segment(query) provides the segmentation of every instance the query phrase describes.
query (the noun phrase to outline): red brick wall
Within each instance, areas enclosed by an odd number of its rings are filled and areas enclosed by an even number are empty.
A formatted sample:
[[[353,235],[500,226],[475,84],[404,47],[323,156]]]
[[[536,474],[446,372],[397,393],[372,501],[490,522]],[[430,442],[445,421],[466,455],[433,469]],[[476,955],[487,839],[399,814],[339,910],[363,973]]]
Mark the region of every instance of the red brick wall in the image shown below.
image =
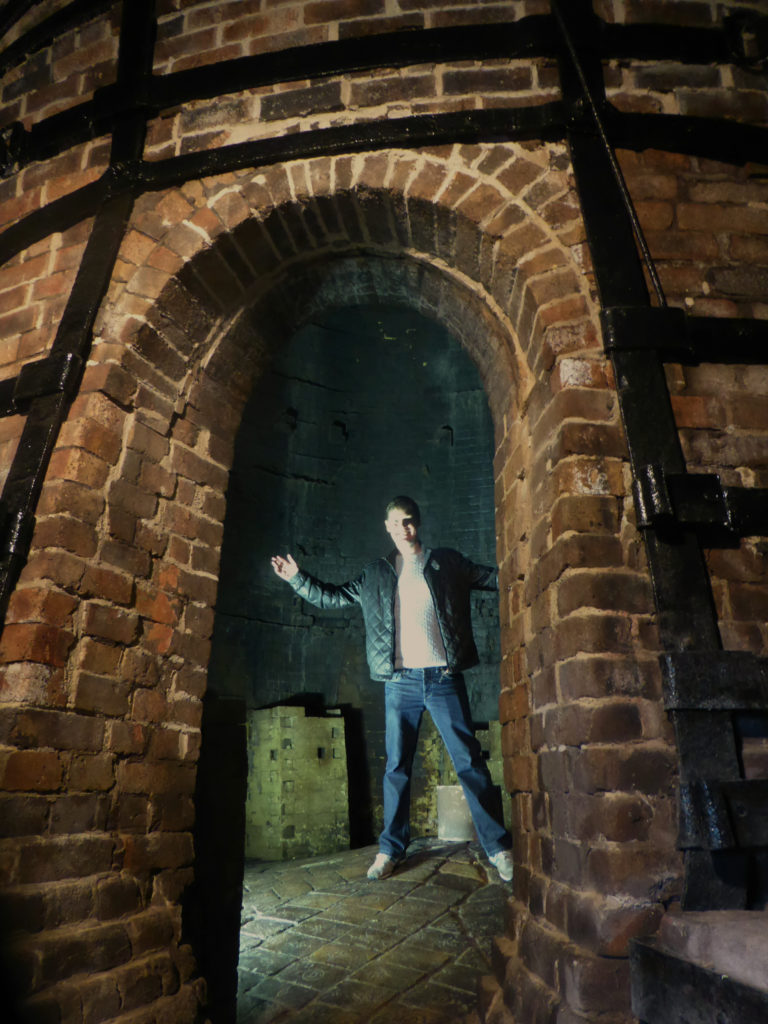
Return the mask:
[[[589,256],[565,145],[533,143],[376,152],[312,160],[209,178],[138,199],[100,315],[84,383],[57,444],[39,506],[34,543],[0,639],[0,870],[13,925],[16,973],[39,1019],[59,1006],[63,1020],[191,1021],[204,987],[181,933],[181,897],[194,877],[193,796],[228,471],[240,410],[266,353],[323,303],[322,274],[346,265],[366,301],[390,301],[386,276],[365,269],[395,258],[408,269],[396,297],[447,325],[477,362],[494,417],[503,656],[500,703],[517,864],[506,935],[497,942],[498,981],[487,990],[488,1021],[535,1020],[558,1005],[574,1021],[629,1018],[626,951],[629,937],[653,930],[664,903],[678,893],[674,741],[661,706],[656,631],[642,540],[635,527],[627,459],[611,368],[603,353]],[[766,316],[765,168],[737,168],[673,154],[626,152],[620,157],[670,303],[704,315]],[[554,69],[541,62],[512,62],[486,67],[433,66],[262,90],[190,106],[151,125],[147,156],[154,158],[302,128],[412,112],[548,100],[558,90]],[[538,13],[543,3],[454,5],[318,0],[308,4],[245,5],[178,3],[160,5],[157,73],[295,44],[417,24],[429,26]],[[669,367],[669,379],[683,444],[693,468],[722,473],[725,482],[765,486],[765,370]],[[45,239],[0,269],[0,372],[6,377],[49,347],[90,229],[90,222]],[[113,69],[116,23],[111,13],[18,66],[7,118],[32,122],[89,94]],[[765,93],[732,68],[650,70],[617,64],[606,71],[617,102],[625,108],[765,116]],[[709,555],[725,647],[758,651],[765,648],[764,556],[759,541],[746,539],[738,549]],[[94,179],[106,165],[107,143],[98,139],[0,184],[1,225]],[[655,16],[708,25],[716,4],[599,4],[603,17],[629,21]],[[6,472],[22,423],[18,416],[0,423],[0,462]],[[98,83],[76,56],[99,54]]]

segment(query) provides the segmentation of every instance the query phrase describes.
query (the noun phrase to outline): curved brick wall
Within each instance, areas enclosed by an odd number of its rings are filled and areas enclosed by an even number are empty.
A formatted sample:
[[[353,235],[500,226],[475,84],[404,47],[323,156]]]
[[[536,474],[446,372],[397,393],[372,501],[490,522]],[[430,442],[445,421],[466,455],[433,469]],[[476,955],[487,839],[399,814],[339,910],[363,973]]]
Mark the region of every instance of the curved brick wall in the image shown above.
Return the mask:
[[[206,990],[180,912],[195,877],[194,792],[228,473],[242,408],[271,351],[308,319],[339,301],[323,279],[342,274],[361,302],[399,302],[444,324],[477,364],[494,421],[497,555],[501,570],[502,666],[499,704],[518,861],[506,935],[497,940],[498,979],[489,985],[481,1011],[489,1022],[543,1020],[558,1010],[573,1021],[630,1020],[626,953],[630,936],[653,931],[664,905],[679,895],[674,741],[660,701],[656,627],[612,373],[602,348],[591,267],[566,146],[533,142],[384,151],[319,158],[213,176],[137,199],[100,316],[83,385],[57,442],[38,509],[33,545],[0,639],[0,860],[14,974],[35,1021],[193,1022]],[[764,316],[768,261],[765,170],[646,150],[619,154],[670,304],[704,315]],[[305,128],[416,112],[542,103],[558,93],[556,68],[545,61],[512,61],[481,67],[439,65],[281,86],[193,104],[150,125],[146,156],[152,159]],[[305,4],[159,4],[157,74],[266,50],[399,28],[513,19],[546,11],[545,3],[475,4],[320,0]],[[744,485],[765,486],[765,368],[670,367],[668,372],[681,439],[692,465]],[[0,364],[5,377],[49,349],[91,229],[88,221],[46,236],[0,268]],[[4,124],[20,118],[28,128],[114,78],[119,11],[107,9],[5,69]],[[622,108],[716,114],[763,122],[766,109],[765,79],[731,66],[649,66],[616,61],[607,69],[609,93]],[[761,651],[766,643],[763,546],[750,538],[709,556],[725,648]],[[98,178],[107,165],[109,140],[97,139],[7,177],[0,185],[0,223],[4,226]],[[605,20],[712,24],[720,15],[715,2],[619,3],[596,4]],[[0,419],[0,467],[5,475],[20,434],[22,417]],[[65,5],[44,4],[26,22]]]

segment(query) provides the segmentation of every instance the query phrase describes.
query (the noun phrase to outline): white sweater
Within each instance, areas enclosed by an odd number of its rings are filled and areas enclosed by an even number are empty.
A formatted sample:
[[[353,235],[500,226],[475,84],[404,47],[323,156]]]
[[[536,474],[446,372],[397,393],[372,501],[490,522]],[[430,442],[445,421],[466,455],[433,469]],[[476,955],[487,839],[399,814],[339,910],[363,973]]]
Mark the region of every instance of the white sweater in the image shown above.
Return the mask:
[[[445,665],[447,660],[431,593],[423,574],[425,555],[423,551],[411,556],[397,555],[396,565],[398,580],[395,602],[395,668],[422,668]]]

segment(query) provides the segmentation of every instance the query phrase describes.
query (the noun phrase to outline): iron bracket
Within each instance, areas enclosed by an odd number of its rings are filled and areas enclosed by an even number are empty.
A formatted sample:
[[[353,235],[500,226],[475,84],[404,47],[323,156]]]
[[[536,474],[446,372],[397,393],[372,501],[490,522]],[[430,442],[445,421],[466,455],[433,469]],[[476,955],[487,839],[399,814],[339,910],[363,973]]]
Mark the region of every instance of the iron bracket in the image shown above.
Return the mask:
[[[17,412],[14,402],[14,390],[16,383],[16,377],[13,377],[0,381],[0,418],[13,415]]]
[[[70,397],[76,393],[83,365],[82,359],[74,353],[65,351],[25,365],[21,369],[16,379],[13,391],[13,404],[16,410],[36,398],[60,392]]]
[[[659,351],[668,359],[686,363],[694,359],[688,337],[685,311],[672,307],[628,306],[608,306],[601,311],[600,316],[605,347],[608,352],[647,350]]]
[[[720,529],[735,537],[768,535],[768,489],[723,486],[717,474],[679,473],[667,473],[660,464],[648,464],[638,468],[633,486],[638,525],[642,529],[656,529],[671,525]]]
[[[688,316],[684,310],[672,307],[622,306],[606,306],[600,313],[605,350],[611,354],[638,351],[652,351],[658,353],[662,361],[695,365],[701,362],[754,364],[765,361],[768,350],[768,322],[749,319]]]
[[[696,779],[682,783],[680,791],[680,833],[678,845],[680,849],[728,850],[768,845],[768,779],[722,781],[701,779]]]
[[[680,784],[679,808],[680,824],[678,842],[678,849],[708,849],[712,850],[731,849],[737,846],[724,793],[719,783],[700,778]]]
[[[670,711],[698,710],[715,711],[764,711],[768,705],[768,659],[759,657],[749,652],[739,651],[707,650],[702,651],[666,652],[659,659],[663,675],[665,708]]]
[[[34,516],[30,516],[27,506],[11,509],[3,499],[0,503],[0,534],[2,541],[0,548],[0,563],[9,561],[15,558],[21,558],[25,557],[34,528],[35,522]]]

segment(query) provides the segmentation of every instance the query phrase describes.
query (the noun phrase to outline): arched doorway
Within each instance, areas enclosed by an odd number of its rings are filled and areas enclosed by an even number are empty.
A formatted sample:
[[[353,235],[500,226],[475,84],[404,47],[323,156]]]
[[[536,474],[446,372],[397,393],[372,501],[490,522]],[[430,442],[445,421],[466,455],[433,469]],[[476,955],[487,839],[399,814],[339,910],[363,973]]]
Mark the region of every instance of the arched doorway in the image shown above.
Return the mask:
[[[244,413],[230,479],[216,623],[208,681],[214,693],[243,697],[249,709],[299,700],[309,706],[342,707],[356,719],[353,734],[367,737],[350,763],[350,839],[353,845],[371,842],[380,827],[378,784],[384,747],[380,687],[370,683],[364,658],[361,620],[356,611],[323,615],[301,604],[289,589],[278,585],[267,563],[272,552],[290,550],[314,575],[338,581],[354,577],[365,563],[387,550],[382,510],[393,493],[412,493],[421,504],[427,542],[458,547],[482,563],[496,561],[493,507],[492,428],[484,392],[472,361],[442,326],[408,310],[349,306],[306,324],[258,382]],[[474,675],[471,692],[476,721],[485,721],[498,715],[498,602],[479,601],[478,629],[484,664]],[[289,845],[295,855],[323,851],[306,849],[298,839]]]
[[[383,507],[394,493],[412,493],[422,506],[425,542],[458,547],[480,563],[495,563],[493,429],[485,393],[472,360],[447,330],[436,321],[401,306],[345,306],[311,318],[280,351],[258,380],[244,411],[230,475],[216,620],[209,672],[208,700],[243,702],[246,708],[249,773],[245,821],[245,857],[266,860],[294,859],[373,843],[381,825],[381,778],[384,760],[383,688],[369,679],[358,610],[324,615],[305,605],[270,572],[269,555],[290,549],[305,567],[325,579],[346,580],[389,547],[383,524]],[[490,593],[475,598],[476,636],[483,664],[468,675],[474,721],[483,726],[498,719],[499,665],[498,598]],[[411,798],[414,835],[437,835],[436,785],[455,781],[444,749],[427,717],[423,727]],[[324,741],[307,742],[303,734],[331,712],[329,731],[342,737],[327,744],[344,757],[344,808],[339,807],[341,782]],[[501,782],[501,762],[496,723],[494,773]]]

